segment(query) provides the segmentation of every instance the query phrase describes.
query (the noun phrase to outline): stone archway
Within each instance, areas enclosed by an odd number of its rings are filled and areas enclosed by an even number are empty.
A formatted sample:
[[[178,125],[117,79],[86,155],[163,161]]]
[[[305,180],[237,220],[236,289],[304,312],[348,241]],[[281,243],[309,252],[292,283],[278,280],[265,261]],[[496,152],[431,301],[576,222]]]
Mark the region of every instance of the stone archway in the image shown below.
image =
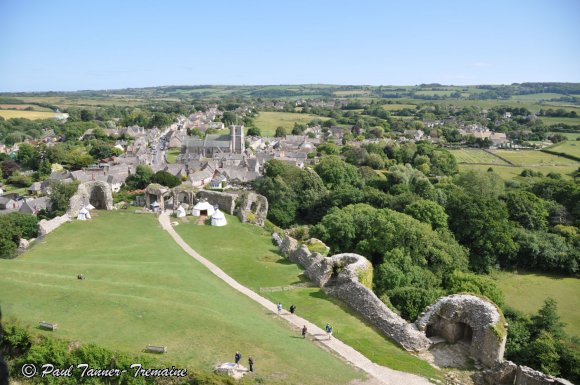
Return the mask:
[[[89,201],[91,205],[92,205],[97,209],[107,209],[107,201],[106,194],[102,187],[103,186],[97,186],[93,187],[90,193]]]
[[[76,193],[69,201],[70,206],[67,212],[69,217],[76,218],[79,212],[83,207],[88,205],[89,203],[98,209],[109,210],[113,209],[112,187],[107,183],[102,181],[88,181],[90,182],[85,182],[79,185]]]
[[[415,323],[418,329],[425,332],[426,337],[439,337],[451,344],[461,343],[467,347],[470,355],[480,360],[485,366],[492,367],[497,363],[502,361],[507,335],[505,321],[500,311],[493,303],[486,299],[466,294],[458,294],[440,298],[437,302],[428,307]]]

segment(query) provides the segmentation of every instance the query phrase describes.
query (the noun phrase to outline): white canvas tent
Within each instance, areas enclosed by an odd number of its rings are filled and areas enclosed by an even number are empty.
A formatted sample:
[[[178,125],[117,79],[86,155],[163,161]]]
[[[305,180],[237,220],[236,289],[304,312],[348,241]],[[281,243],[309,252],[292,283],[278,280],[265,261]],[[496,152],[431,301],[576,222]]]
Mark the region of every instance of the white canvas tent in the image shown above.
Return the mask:
[[[197,216],[211,216],[214,214],[215,210],[213,206],[206,201],[200,201],[193,207],[192,211],[192,215]]]
[[[214,213],[211,218],[211,225],[214,226],[225,226],[227,223],[224,213],[218,209]]]
[[[181,218],[186,216],[186,212],[184,208],[181,206],[179,206],[176,211],[176,216],[177,218]]]
[[[79,211],[77,218],[79,220],[83,221],[91,218],[89,211],[84,207]]]
[[[159,207],[160,205],[157,201],[153,201],[155,202],[151,203],[151,208],[154,212],[158,212],[159,211]]]

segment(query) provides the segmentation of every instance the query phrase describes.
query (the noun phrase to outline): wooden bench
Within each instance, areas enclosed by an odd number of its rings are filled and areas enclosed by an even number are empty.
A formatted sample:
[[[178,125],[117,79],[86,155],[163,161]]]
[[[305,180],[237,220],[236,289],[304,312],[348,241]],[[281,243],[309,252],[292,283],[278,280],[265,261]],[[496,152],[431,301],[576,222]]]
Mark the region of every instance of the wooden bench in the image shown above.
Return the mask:
[[[39,327],[42,329],[50,330],[53,331],[57,329],[57,324],[55,324],[49,323],[45,321],[41,321],[39,324]]]
[[[165,353],[167,353],[167,347],[163,346],[161,346],[147,345],[145,349],[146,352],[162,354]]]

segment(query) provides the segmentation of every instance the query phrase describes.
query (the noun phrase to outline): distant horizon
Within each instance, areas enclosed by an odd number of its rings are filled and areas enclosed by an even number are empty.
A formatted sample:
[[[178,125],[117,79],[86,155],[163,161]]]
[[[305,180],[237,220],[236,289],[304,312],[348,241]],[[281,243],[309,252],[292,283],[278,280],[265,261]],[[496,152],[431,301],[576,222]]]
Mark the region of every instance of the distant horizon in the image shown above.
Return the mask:
[[[345,0],[294,1],[290,4],[264,0],[195,2],[183,0],[172,0],[162,3],[151,0],[80,2],[69,0],[41,1],[1,0],[0,8],[0,92],[71,92],[75,91],[157,87],[178,84],[221,85],[332,84],[365,85],[414,85],[431,82],[461,86],[541,82],[533,79],[558,79],[562,82],[580,82],[580,40],[580,24],[576,20],[580,10],[580,0],[515,0],[511,1],[493,0],[468,2],[419,0],[399,1],[365,0],[355,3]]]
[[[539,83],[542,84],[580,84],[580,81],[525,81],[524,82],[500,83],[494,84],[490,83],[472,84],[446,84],[434,82],[415,84],[350,84],[328,83],[289,83],[267,84],[177,84],[157,85],[153,86],[131,87],[114,88],[92,89],[60,90],[46,90],[24,91],[0,91],[0,95],[6,94],[49,93],[65,93],[86,92],[109,91],[117,91],[137,89],[159,88],[180,87],[257,87],[280,86],[327,86],[350,87],[418,87],[422,85],[448,87],[461,87],[494,86],[509,86],[519,84]]]

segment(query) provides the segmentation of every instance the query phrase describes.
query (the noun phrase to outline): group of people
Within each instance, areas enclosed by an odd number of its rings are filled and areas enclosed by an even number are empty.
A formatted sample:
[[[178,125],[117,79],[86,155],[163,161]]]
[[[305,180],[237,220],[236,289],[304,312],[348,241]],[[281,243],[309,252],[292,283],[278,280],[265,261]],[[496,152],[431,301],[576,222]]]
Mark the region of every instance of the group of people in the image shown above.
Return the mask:
[[[325,330],[329,341],[332,337],[333,329],[331,325],[327,323],[325,326]],[[277,309],[278,315],[282,314],[283,307],[282,303],[278,303],[277,305]],[[306,325],[304,325],[302,329],[302,337],[305,339],[308,331]],[[297,307],[293,304],[292,304],[289,309],[291,314],[295,314],[296,308]]]
[[[278,315],[282,315],[283,305],[280,303],[277,304],[277,309]],[[291,314],[294,314],[296,310],[296,306],[293,304],[292,304],[289,309]]]
[[[250,355],[248,358],[249,371],[252,372],[254,371],[254,362],[252,357]],[[237,352],[236,352],[234,357],[236,366],[237,366],[241,365],[239,364],[242,357],[241,353]]]

